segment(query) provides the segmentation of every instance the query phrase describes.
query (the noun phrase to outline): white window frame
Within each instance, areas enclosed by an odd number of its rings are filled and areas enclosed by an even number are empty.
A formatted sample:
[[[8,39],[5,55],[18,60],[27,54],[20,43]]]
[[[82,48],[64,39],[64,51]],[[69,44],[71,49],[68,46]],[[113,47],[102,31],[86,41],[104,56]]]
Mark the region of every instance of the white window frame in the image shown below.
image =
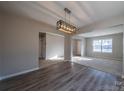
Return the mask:
[[[113,50],[112,49],[112,39],[103,39],[102,42],[102,53],[112,53]],[[110,44],[111,42],[111,51],[109,50],[108,52],[107,49],[105,50],[103,47],[104,42],[103,44],[104,40],[105,41],[111,41]],[[107,43],[106,44],[107,46]],[[109,46],[109,45],[108,44],[108,46]]]
[[[101,52],[102,51],[101,46],[102,41],[100,40],[93,40],[93,52]],[[99,46],[100,43],[100,51],[99,49],[95,49],[94,47]]]
[[[93,40],[93,44],[92,43],[93,47],[92,50],[93,48],[93,52],[106,53],[112,53],[113,51],[112,47],[113,49],[113,42],[112,38],[108,39],[101,39]],[[110,42],[111,44],[111,51],[105,51],[103,48],[103,43],[104,45],[103,41],[104,42],[107,40],[112,41]],[[95,47],[95,43],[94,42],[97,42],[96,45],[98,44],[99,45],[98,41],[99,43],[100,41],[100,48],[101,46],[100,51],[96,49],[96,51],[94,47]],[[104,51],[103,52],[103,50],[104,50]]]

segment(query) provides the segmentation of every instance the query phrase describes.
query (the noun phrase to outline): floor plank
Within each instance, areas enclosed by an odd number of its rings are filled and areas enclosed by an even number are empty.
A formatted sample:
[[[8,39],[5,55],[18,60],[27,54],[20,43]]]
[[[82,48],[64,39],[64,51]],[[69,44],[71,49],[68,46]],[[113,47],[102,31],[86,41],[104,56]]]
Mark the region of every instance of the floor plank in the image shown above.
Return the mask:
[[[105,72],[111,73],[115,75],[121,76],[122,74],[122,63],[124,62],[120,61],[107,59],[97,58],[90,57],[86,57],[74,56],[73,58],[72,56],[72,61],[79,64],[91,67]]]
[[[100,71],[84,66],[75,63],[67,62],[60,62],[55,64],[47,66],[47,67],[39,69],[40,70],[34,71],[32,72],[27,74],[14,77],[6,80],[0,81],[0,90],[7,91],[11,90],[16,91],[28,90],[37,91],[41,90],[42,92],[43,90],[50,91],[85,91],[90,90],[88,91],[103,90],[111,90],[115,91],[119,90],[119,87],[115,85],[115,82],[120,80],[121,79],[117,76],[107,73]]]

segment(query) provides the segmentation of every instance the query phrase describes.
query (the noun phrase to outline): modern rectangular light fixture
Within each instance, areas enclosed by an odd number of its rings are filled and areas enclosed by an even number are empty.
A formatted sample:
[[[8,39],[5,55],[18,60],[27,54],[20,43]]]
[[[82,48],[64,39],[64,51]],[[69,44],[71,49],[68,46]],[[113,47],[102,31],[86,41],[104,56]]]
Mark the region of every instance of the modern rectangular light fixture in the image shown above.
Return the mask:
[[[74,25],[70,24],[70,15],[71,11],[68,9],[66,8],[64,9],[65,13],[65,21],[61,20],[57,21],[57,30],[70,34],[72,34],[76,33],[77,29],[78,30]],[[66,22],[66,13],[69,14],[69,22]]]

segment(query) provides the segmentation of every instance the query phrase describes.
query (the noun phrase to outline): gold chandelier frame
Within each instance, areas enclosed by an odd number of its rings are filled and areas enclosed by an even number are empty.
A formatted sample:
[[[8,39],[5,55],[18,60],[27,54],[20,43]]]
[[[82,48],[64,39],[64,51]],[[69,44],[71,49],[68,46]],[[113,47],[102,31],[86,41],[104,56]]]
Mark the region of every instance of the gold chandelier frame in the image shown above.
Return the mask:
[[[70,34],[72,34],[77,33],[75,32],[79,29],[75,28],[77,27],[71,24],[70,23],[70,17],[71,11],[68,9],[66,8],[64,9],[65,13],[65,21],[61,20],[57,21],[57,30]],[[67,21],[66,18],[66,14],[70,15],[69,16],[69,22],[65,22]]]

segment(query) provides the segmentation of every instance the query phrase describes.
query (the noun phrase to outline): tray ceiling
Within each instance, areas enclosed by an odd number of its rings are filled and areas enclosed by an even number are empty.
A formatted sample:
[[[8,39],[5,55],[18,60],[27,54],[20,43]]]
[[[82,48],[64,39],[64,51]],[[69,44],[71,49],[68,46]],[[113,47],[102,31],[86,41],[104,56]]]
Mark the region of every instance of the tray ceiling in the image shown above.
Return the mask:
[[[104,1],[100,1],[102,2],[96,1],[91,1],[87,2],[81,1],[82,2],[76,1],[37,1],[29,2],[27,1],[23,2],[19,2],[15,1],[17,2],[0,2],[0,10],[6,12],[12,13],[13,14],[27,17],[31,18],[35,20],[44,22],[53,26],[56,26],[56,21],[60,19],[63,19],[64,21],[64,12],[63,10],[65,7],[70,9],[72,11],[71,18],[71,22],[80,27],[82,27],[88,24],[98,21],[115,16],[120,15],[124,15],[124,2],[122,1],[116,2],[108,1],[110,2]]]

